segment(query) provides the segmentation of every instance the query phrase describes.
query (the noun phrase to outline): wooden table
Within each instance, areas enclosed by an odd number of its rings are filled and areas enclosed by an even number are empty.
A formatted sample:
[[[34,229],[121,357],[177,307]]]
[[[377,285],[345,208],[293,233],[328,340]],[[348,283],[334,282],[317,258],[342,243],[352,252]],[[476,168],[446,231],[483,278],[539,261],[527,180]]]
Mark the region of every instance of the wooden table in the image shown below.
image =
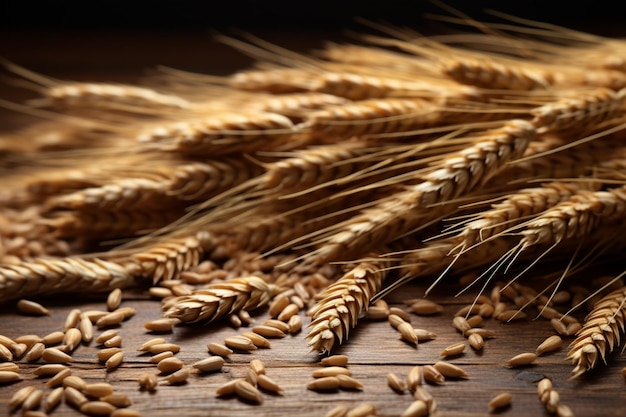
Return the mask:
[[[207,416],[287,415],[320,416],[339,404],[354,407],[363,403],[374,403],[382,416],[399,415],[412,401],[411,393],[398,394],[387,386],[386,375],[391,371],[403,378],[413,366],[431,364],[440,359],[439,353],[450,344],[465,340],[451,325],[451,315],[474,298],[470,294],[457,298],[449,297],[442,288],[428,298],[445,306],[443,314],[427,317],[412,315],[413,326],[431,330],[439,336],[434,340],[420,343],[417,348],[399,340],[399,334],[387,322],[363,319],[351,334],[348,342],[334,351],[349,356],[349,370],[365,386],[361,391],[314,392],[306,388],[313,370],[320,367],[318,354],[308,352],[304,331],[294,336],[271,340],[273,347],[248,354],[238,353],[232,354],[221,372],[200,376],[193,373],[186,384],[178,386],[159,386],[155,393],[140,391],[136,379],[143,371],[158,372],[154,364],[149,363],[150,356],[136,350],[142,343],[155,336],[142,328],[145,322],[160,317],[160,303],[147,297],[144,291],[125,292],[123,306],[135,307],[138,313],[119,328],[125,360],[119,369],[107,373],[97,361],[96,353],[100,348],[94,343],[80,346],[73,354],[72,372],[88,382],[107,381],[134,401],[133,407],[146,416]],[[447,360],[464,368],[470,376],[468,380],[448,380],[440,385],[424,384],[437,402],[437,416],[480,416],[489,414],[488,402],[496,394],[506,391],[513,395],[512,406],[501,413],[508,416],[548,415],[536,394],[536,383],[543,377],[550,377],[563,402],[570,406],[577,416],[606,415],[622,415],[626,402],[623,377],[619,371],[626,363],[618,354],[610,355],[609,364],[575,380],[569,379],[571,366],[563,360],[567,349],[539,357],[534,365],[520,368],[508,368],[503,364],[515,354],[534,350],[537,345],[554,332],[548,321],[542,319],[503,323],[490,318],[483,327],[496,331],[498,337],[486,341],[484,350],[478,354],[468,347],[462,355]],[[76,298],[60,297],[43,301],[51,312],[51,316],[33,317],[15,314],[11,304],[5,305],[0,316],[0,334],[12,337],[28,334],[43,335],[62,328],[67,313],[73,308],[106,310],[104,295],[97,299],[81,301]],[[250,360],[259,358],[267,365],[267,375],[276,380],[284,390],[280,395],[264,394],[264,403],[259,406],[243,402],[235,397],[216,398],[215,389],[230,379],[244,376]],[[223,322],[206,326],[180,326],[162,337],[183,347],[177,355],[186,365],[208,356],[207,342],[222,342],[224,338],[245,331],[245,326],[238,331]],[[44,389],[45,379],[33,375],[32,371],[42,363],[18,363],[25,381],[0,387],[0,413],[9,414],[7,402],[15,391],[29,383]],[[423,296],[423,286],[411,284],[387,297],[390,305],[406,308],[400,300]],[[78,411],[62,403],[52,414],[60,416],[79,415]],[[268,311],[259,311],[255,316],[257,320],[263,320]]]
[[[107,373],[96,359],[97,346],[93,343],[81,346],[75,351],[72,372],[89,382],[106,381],[133,400],[133,407],[147,416],[231,416],[321,416],[337,405],[354,407],[363,403],[375,403],[380,415],[397,416],[413,401],[410,393],[399,394],[388,388],[386,376],[390,371],[402,377],[415,365],[431,364],[440,359],[439,354],[447,345],[465,340],[451,325],[452,314],[473,299],[472,293],[456,298],[450,297],[458,288],[442,287],[428,297],[446,306],[444,313],[430,318],[413,316],[413,326],[430,329],[438,334],[437,340],[421,343],[417,348],[399,340],[398,333],[385,321],[362,320],[346,344],[334,352],[349,355],[349,369],[364,386],[363,390],[320,393],[305,388],[312,379],[311,372],[320,367],[318,354],[309,352],[305,338],[306,330],[297,335],[272,341],[272,349],[261,349],[251,354],[233,354],[221,372],[204,376],[192,375],[186,384],[178,386],[160,386],[155,393],[140,391],[136,379],[144,371],[156,372],[155,365],[149,363],[149,356],[136,351],[143,342],[155,336],[145,332],[144,322],[160,317],[160,303],[149,298],[144,291],[125,292],[123,306],[135,307],[137,314],[120,327],[126,359],[119,369]],[[564,361],[566,349],[539,358],[533,366],[511,369],[503,364],[515,354],[534,350],[538,344],[554,332],[547,320],[539,319],[505,324],[490,319],[483,327],[496,331],[497,338],[487,341],[483,352],[477,353],[467,348],[464,354],[449,360],[465,369],[471,377],[467,380],[448,381],[438,386],[425,384],[438,403],[438,416],[480,416],[489,414],[488,402],[496,394],[506,391],[513,395],[512,406],[502,411],[501,415],[514,416],[548,415],[536,394],[537,381],[544,377],[551,378],[564,403],[570,406],[577,416],[624,415],[626,407],[625,379],[619,372],[626,364],[626,359],[615,353],[608,358],[609,364],[575,380],[570,379],[571,365]],[[209,70],[214,73],[225,73],[227,69],[239,68],[250,61],[207,41],[208,37],[196,35],[191,43],[169,39],[170,46],[161,48],[155,37],[116,39],[95,37],[83,41],[66,34],[47,36],[40,34],[7,43],[3,51],[6,57],[24,66],[69,79],[126,81],[136,79],[140,68],[157,63],[193,70]],[[0,334],[12,337],[28,334],[44,335],[61,328],[70,309],[105,309],[104,296],[86,299],[82,297],[56,297],[41,301],[52,311],[50,316],[34,317],[15,314],[14,303],[5,304],[0,311]],[[280,395],[264,395],[264,404],[257,406],[243,402],[234,397],[216,398],[215,389],[231,378],[243,376],[250,360],[256,358],[263,360],[268,368],[267,374],[278,382],[284,390]],[[241,332],[223,323],[206,326],[181,326],[163,337],[183,347],[178,355],[187,365],[208,356],[206,344]],[[18,363],[25,381],[0,387],[0,413],[9,416],[8,401],[16,390],[29,384],[42,387],[45,380],[31,373],[40,363]],[[424,286],[416,282],[387,297],[391,305],[402,306],[402,299],[423,296]],[[79,415],[78,411],[62,403],[52,414],[59,416]],[[261,310],[255,318],[261,321],[268,312]],[[312,45],[299,38],[298,43],[305,49]],[[70,51],[65,50],[69,39],[73,39]],[[324,39],[323,35],[315,34],[311,38]],[[288,37],[282,46],[290,46]],[[89,57],[89,65],[80,66]],[[219,58],[206,61],[206,56]]]

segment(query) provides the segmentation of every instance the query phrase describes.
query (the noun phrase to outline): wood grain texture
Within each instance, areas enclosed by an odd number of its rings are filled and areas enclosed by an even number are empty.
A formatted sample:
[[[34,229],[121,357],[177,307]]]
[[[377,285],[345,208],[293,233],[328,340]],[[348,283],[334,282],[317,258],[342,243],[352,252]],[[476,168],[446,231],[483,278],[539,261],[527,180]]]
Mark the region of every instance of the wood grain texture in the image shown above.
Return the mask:
[[[364,384],[363,390],[320,393],[305,389],[313,370],[321,366],[318,355],[308,351],[304,332],[281,339],[271,339],[272,347],[247,354],[232,354],[220,372],[203,375],[193,374],[185,384],[177,386],[160,385],[155,393],[139,391],[137,376],[144,372],[157,373],[156,365],[149,363],[150,354],[136,351],[142,343],[155,336],[144,329],[143,324],[160,316],[160,302],[149,299],[141,290],[125,294],[122,306],[137,308],[137,314],[119,327],[125,359],[117,370],[108,373],[97,361],[96,353],[100,348],[94,343],[81,345],[73,354],[72,372],[88,382],[108,382],[133,400],[133,408],[151,416],[168,416],[175,415],[198,416],[215,415],[246,416],[254,413],[269,416],[299,415],[304,416],[320,416],[339,404],[351,407],[367,402],[376,404],[380,415],[397,416],[413,401],[410,392],[400,395],[388,387],[385,375],[391,371],[404,378],[413,366],[432,364],[440,359],[439,354],[446,346],[465,339],[452,327],[451,318],[455,311],[473,299],[471,295],[451,299],[448,295],[454,290],[442,288],[429,298],[445,305],[443,314],[430,317],[411,316],[413,325],[434,331],[439,336],[435,340],[420,343],[417,348],[400,340],[399,335],[386,321],[361,320],[358,327],[351,333],[349,341],[334,352],[348,355],[353,376]],[[471,377],[467,380],[449,380],[438,386],[424,384],[438,403],[438,416],[489,416],[488,401],[497,394],[506,390],[513,395],[512,406],[501,413],[509,416],[547,415],[536,394],[536,383],[543,377],[550,377],[563,402],[570,406],[578,416],[593,415],[622,415],[626,400],[624,393],[624,380],[619,371],[626,364],[626,360],[616,355],[609,357],[609,366],[604,366],[576,380],[570,380],[571,365],[563,361],[566,349],[538,358],[533,366],[511,369],[503,364],[517,353],[532,351],[553,331],[548,321],[542,319],[504,324],[488,318],[483,327],[496,331],[498,337],[486,341],[484,350],[478,354],[468,347],[462,355],[445,359],[464,368]],[[16,314],[12,305],[5,305],[0,317],[0,334],[12,337],[28,334],[43,335],[62,328],[66,315],[73,308],[106,310],[106,294],[97,299],[81,302],[69,297],[39,300],[52,311],[50,317],[33,317]],[[215,389],[232,378],[244,377],[250,359],[260,359],[266,364],[267,372],[284,390],[281,394],[264,393],[264,403],[259,406],[244,402],[235,397],[216,398]],[[214,323],[208,326],[180,326],[162,337],[181,346],[181,351],[175,355],[187,365],[208,356],[206,344],[246,331],[246,327],[236,330],[223,323]],[[0,413],[9,414],[8,402],[15,391],[29,384],[51,391],[43,385],[46,380],[31,373],[40,363],[18,363],[25,381],[0,387]],[[411,283],[387,298],[391,306],[403,307],[401,299],[422,296],[424,287]],[[59,416],[72,416],[81,414],[64,403],[51,414]],[[259,321],[268,316],[265,309],[253,315]]]

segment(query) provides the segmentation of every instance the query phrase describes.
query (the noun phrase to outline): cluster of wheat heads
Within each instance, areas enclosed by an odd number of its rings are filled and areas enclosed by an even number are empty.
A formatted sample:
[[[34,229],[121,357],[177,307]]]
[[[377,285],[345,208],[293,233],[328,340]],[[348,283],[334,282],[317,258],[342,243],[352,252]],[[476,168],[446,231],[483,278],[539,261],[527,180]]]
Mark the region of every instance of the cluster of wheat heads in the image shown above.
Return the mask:
[[[21,131],[4,132],[0,138],[3,188],[0,192],[0,301],[61,292],[97,291],[176,279],[181,283],[163,299],[163,315],[186,322],[211,321],[271,304],[286,307],[295,292],[304,303],[288,311],[310,308],[311,324],[308,340],[312,349],[325,352],[342,342],[373,299],[416,277],[440,279],[458,272],[474,271],[476,287],[487,290],[497,276],[513,283],[541,262],[551,267],[545,291],[527,302],[550,307],[550,295],[567,286],[583,268],[596,264],[614,272],[610,259],[624,249],[626,132],[626,42],[525,21],[525,25],[493,24],[486,32],[424,37],[410,31],[384,28],[383,36],[368,35],[353,44],[332,44],[305,57],[251,38],[245,43],[230,39],[223,40],[259,57],[257,67],[221,77],[165,69],[147,87],[55,81],[7,63],[7,68],[25,79],[42,97],[19,109],[44,119]],[[621,291],[595,309],[571,350],[576,374],[583,373],[620,342],[625,304]],[[597,300],[603,293],[588,281],[586,293]]]

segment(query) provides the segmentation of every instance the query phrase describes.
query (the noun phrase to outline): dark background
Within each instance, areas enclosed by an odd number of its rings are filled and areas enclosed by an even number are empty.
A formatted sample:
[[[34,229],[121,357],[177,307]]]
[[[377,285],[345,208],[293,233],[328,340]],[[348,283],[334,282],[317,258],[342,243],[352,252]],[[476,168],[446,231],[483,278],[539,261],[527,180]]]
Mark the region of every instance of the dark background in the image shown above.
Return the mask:
[[[324,40],[350,40],[349,31],[369,31],[354,18],[361,17],[372,21],[410,27],[424,33],[441,32],[442,24],[428,19],[427,13],[450,14],[436,4],[428,1],[408,1],[380,0],[375,2],[357,1],[189,1],[152,2],[144,1],[57,1],[40,2],[6,1],[0,3],[0,57],[52,76],[95,79],[104,78],[123,79],[138,76],[144,68],[162,64],[193,71],[224,73],[249,65],[252,60],[212,40],[212,33],[234,34],[238,30],[248,32],[287,48],[304,51],[321,46]],[[489,8],[522,17],[607,35],[625,35],[626,17],[624,2],[603,0],[597,1],[485,1],[458,0],[445,2],[478,20],[498,20],[482,12]]]

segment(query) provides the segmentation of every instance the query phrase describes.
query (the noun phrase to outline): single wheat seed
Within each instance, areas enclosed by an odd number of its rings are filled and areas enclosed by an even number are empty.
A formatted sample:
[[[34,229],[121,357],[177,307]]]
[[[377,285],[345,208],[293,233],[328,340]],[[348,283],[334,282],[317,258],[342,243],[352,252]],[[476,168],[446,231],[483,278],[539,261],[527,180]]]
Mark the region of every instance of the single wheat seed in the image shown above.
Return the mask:
[[[49,310],[44,307],[40,304],[36,302],[24,299],[20,299],[17,304],[17,309],[22,313],[32,315],[39,315],[41,316],[46,315],[50,315]]]
[[[406,389],[405,383],[395,374],[393,373],[388,373],[386,379],[387,377],[387,382],[390,388],[397,392],[398,393],[403,394]]]
[[[200,372],[214,372],[220,370],[223,366],[225,362],[221,356],[212,356],[193,363],[192,367],[196,369]]]
[[[523,353],[513,357],[506,362],[506,366],[513,367],[529,365],[533,363],[538,356],[534,353]]]
[[[501,393],[497,395],[491,399],[488,405],[489,408],[494,409],[500,409],[506,407],[507,407],[511,404],[512,396],[510,393]]]
[[[325,366],[345,366],[347,365],[349,360],[347,355],[332,355],[321,359],[321,364]]]

